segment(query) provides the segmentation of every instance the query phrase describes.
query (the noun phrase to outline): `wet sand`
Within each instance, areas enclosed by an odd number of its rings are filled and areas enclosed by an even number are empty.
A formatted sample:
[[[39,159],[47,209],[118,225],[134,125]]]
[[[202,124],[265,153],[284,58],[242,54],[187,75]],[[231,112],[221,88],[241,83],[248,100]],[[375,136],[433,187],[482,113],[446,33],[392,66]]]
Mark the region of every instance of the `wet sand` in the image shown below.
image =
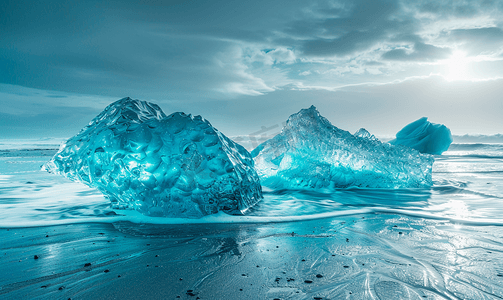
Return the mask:
[[[429,220],[392,214],[365,214],[300,222],[264,224],[145,225],[122,222],[111,224],[94,223],[26,228],[0,229],[0,298],[5,299],[306,299],[500,299],[503,294],[503,228],[496,226],[466,226],[440,220]]]

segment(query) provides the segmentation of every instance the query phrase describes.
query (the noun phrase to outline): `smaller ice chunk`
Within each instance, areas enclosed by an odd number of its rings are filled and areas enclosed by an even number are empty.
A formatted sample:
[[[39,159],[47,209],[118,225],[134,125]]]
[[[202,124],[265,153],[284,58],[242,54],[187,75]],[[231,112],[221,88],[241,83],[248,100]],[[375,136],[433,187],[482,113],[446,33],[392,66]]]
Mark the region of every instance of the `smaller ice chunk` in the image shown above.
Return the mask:
[[[379,141],[379,139],[374,136],[374,135],[369,132],[364,128],[360,128],[357,132],[355,132],[354,136],[357,137],[368,139],[374,141]]]
[[[251,152],[255,160],[255,165],[263,185],[273,188],[306,188],[310,189],[343,188],[352,186],[374,188],[418,188],[431,186],[433,157],[404,146],[394,146],[387,143],[383,143],[365,129],[361,129],[353,135],[332,125],[327,119],[320,115],[316,107],[312,106],[308,109],[303,109],[299,112],[290,116],[280,134],[264,142]]]
[[[439,155],[446,151],[449,147],[453,140],[451,132],[449,128],[442,124],[438,124],[430,123],[427,119],[427,117],[423,117],[407,125],[396,134],[396,139],[389,141],[390,144],[395,145],[403,145],[417,150],[422,153],[434,154]]]
[[[157,105],[143,101],[125,98],[111,104],[75,136],[66,141],[50,161],[42,169],[63,175],[68,178],[98,189],[118,207],[131,208],[149,216],[197,218],[222,211],[231,214],[241,214],[262,198],[262,189],[250,154],[246,149],[229,139],[200,116],[191,116],[178,111],[167,117]]]

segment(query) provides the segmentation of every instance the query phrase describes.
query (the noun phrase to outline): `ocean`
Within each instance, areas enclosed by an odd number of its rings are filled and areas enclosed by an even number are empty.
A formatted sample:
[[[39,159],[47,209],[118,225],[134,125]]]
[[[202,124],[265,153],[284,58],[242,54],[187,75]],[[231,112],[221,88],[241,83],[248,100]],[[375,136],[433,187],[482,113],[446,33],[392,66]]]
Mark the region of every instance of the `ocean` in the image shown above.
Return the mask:
[[[455,143],[442,155],[435,156],[432,187],[423,189],[375,189],[351,188],[328,191],[282,190],[264,189],[264,199],[244,216],[231,216],[219,214],[198,219],[149,218],[132,211],[114,210],[99,191],[39,169],[55,154],[61,139],[0,141],[0,299],[101,299],[142,297],[148,299],[346,299],[503,299],[503,144],[489,143]]]

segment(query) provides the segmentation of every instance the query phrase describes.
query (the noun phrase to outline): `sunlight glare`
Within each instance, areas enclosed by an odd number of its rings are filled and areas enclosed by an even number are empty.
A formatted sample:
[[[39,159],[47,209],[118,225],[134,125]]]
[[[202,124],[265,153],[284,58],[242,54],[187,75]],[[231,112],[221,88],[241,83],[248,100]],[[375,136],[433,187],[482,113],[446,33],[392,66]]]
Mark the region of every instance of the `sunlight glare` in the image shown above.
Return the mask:
[[[465,80],[469,79],[468,68],[467,68],[469,61],[464,52],[460,51],[455,51],[451,57],[445,61],[446,71],[445,78],[449,81],[461,80]]]

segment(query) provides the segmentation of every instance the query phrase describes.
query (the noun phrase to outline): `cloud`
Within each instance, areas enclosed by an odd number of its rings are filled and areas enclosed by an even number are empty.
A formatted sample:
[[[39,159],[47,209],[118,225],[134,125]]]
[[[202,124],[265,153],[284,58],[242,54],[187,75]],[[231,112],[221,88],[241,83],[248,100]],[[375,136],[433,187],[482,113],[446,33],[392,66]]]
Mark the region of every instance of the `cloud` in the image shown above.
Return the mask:
[[[326,75],[327,73],[332,74],[341,75],[345,73],[362,74],[365,72],[365,69],[359,66],[346,66],[342,67],[338,67],[324,72]]]
[[[297,59],[295,54],[293,50],[282,47],[280,47],[273,49],[267,49],[259,50],[255,47],[251,48],[249,47],[246,49],[244,49],[244,53],[245,59],[249,63],[260,63],[267,66],[271,66],[277,64],[285,64],[289,65],[295,63]]]
[[[19,116],[29,116],[52,112],[54,107],[74,107],[78,109],[88,109],[97,112],[101,110],[111,102],[120,99],[115,97],[107,97],[95,95],[77,94],[62,92],[36,89],[7,84],[0,84],[0,107],[2,107],[2,112],[12,115]]]
[[[355,52],[367,50],[371,48],[381,41],[385,39],[399,28],[404,28],[406,21],[391,18],[393,15],[399,11],[399,6],[397,1],[361,1],[345,2],[342,8],[334,10],[331,15],[320,20],[313,22],[307,26],[297,25],[295,28],[301,27],[316,28],[313,32],[318,32],[317,37],[308,39],[301,44],[300,48],[306,56],[341,56],[354,54]]]
[[[2,138],[25,138],[48,137],[58,137],[67,138],[76,134],[91,120],[96,116],[96,112],[87,108],[83,109],[77,109],[74,107],[53,107],[53,111],[29,116],[27,115],[16,115],[0,112],[0,129],[2,132]]]
[[[296,60],[288,49],[273,49],[265,51],[237,45],[221,53],[215,58],[216,64],[219,66],[222,73],[229,77],[227,80],[223,80],[221,85],[216,88],[218,91],[235,96],[240,95],[261,95],[267,92],[271,92],[275,90],[275,84],[285,78],[281,70],[273,68],[274,64],[289,63],[291,59]],[[271,71],[273,76],[270,76]]]
[[[498,27],[488,27],[486,28],[461,29],[457,29],[444,33],[444,37],[448,42],[460,45],[459,47],[467,52],[468,55],[472,55],[474,56],[482,54],[499,54],[503,49],[503,30]]]
[[[357,51],[361,51],[366,50],[374,45],[375,43],[383,38],[383,33],[378,31],[358,31],[354,30],[345,34],[339,38],[331,39],[318,39],[306,41],[301,47],[301,49],[306,56],[341,56],[353,54]]]
[[[163,103],[229,100],[244,95],[260,95],[292,86],[321,86],[328,89],[348,84],[357,84],[373,81],[384,82],[414,75],[427,75],[436,70],[420,64],[446,58],[452,50],[466,50],[470,55],[489,54],[495,56],[501,52],[502,20],[497,1],[470,1],[338,0],[319,0],[308,2],[297,0],[265,1],[144,1],[140,3],[132,0],[120,1],[61,2],[49,0],[43,2],[8,1],[0,9],[0,29],[3,41],[0,48],[0,82],[45,89],[87,94],[97,94],[118,97],[128,96],[144,99],[162,99]]]
[[[446,15],[445,14],[461,17],[472,17],[478,13],[478,4],[473,1],[434,1],[428,0],[426,1],[419,1],[418,5],[417,5],[419,12],[423,12]]]
[[[3,138],[15,138],[52,137],[69,137],[75,134],[111,102],[119,99],[93,95],[85,95],[43,90],[4,84],[0,84],[0,107],[2,107],[2,112],[0,112],[0,130]]]
[[[490,14],[498,15],[500,10],[503,9],[503,5],[501,1],[485,0],[480,1],[462,0],[445,0],[441,1],[435,0],[417,0],[409,3],[419,14],[427,14],[431,17],[446,18],[455,18],[468,19],[476,17],[480,15],[492,15]]]
[[[385,52],[381,57],[386,60],[407,61],[434,61],[447,58],[451,55],[451,51],[448,47],[444,48],[438,47],[424,43],[416,42],[413,47],[412,51],[408,51],[404,49],[396,49]]]
[[[270,127],[286,120],[289,115],[314,104],[323,115],[339,128],[353,132],[362,127],[377,135],[393,135],[405,125],[423,116],[429,117],[432,122],[446,124],[455,134],[474,133],[494,133],[503,132],[501,117],[503,113],[503,103],[500,96],[503,92],[503,79],[480,81],[469,81],[449,82],[439,75],[433,75],[390,82],[383,84],[360,84],[331,90],[310,88],[295,90],[288,89],[278,90],[259,96],[244,96],[242,101],[234,101],[225,105],[226,115],[217,110],[207,115],[207,119],[218,125],[219,130],[231,135],[244,135],[258,131],[263,126]],[[477,104],[472,100],[477,98]]]
[[[366,71],[371,74],[374,75],[379,75],[383,73],[377,68],[367,68]]]

